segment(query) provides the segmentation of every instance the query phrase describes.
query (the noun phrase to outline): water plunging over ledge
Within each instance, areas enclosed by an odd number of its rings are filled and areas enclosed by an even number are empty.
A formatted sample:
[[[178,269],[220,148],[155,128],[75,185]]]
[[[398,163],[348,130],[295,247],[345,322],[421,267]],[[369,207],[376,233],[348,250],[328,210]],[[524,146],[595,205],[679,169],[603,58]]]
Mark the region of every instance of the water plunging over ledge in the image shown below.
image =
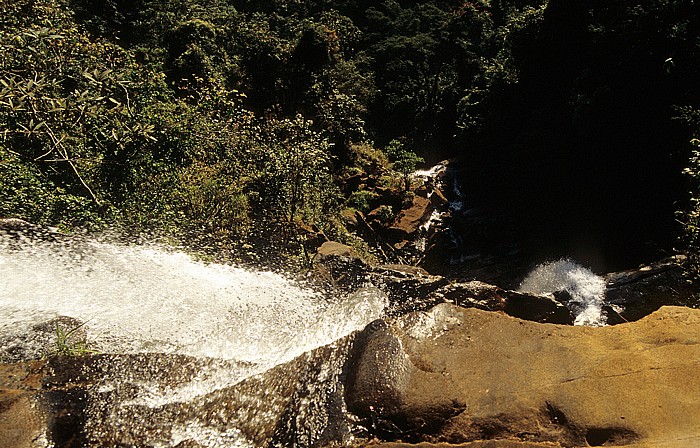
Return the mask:
[[[216,424],[203,419],[198,410],[206,407],[231,387],[311,350],[326,345],[362,328],[381,315],[387,303],[386,297],[374,287],[362,288],[351,294],[338,293],[332,297],[276,273],[196,261],[186,254],[154,246],[127,246],[89,240],[66,244],[43,243],[29,240],[18,245],[0,233],[0,358],[17,360],[18,353],[25,353],[24,360],[41,354],[26,335],[52,319],[67,317],[73,322],[82,322],[89,344],[103,354],[116,355],[123,366],[105,365],[104,370],[113,372],[91,392],[85,429],[88,440],[110,440],[98,432],[142,431],[144,439],[155,446],[175,446],[183,440],[195,440],[202,446],[218,447],[256,445],[239,429],[243,425],[254,425],[254,418],[264,419],[265,406],[261,406],[260,415],[247,414]],[[169,374],[160,370],[171,368],[186,379],[165,379]],[[338,370],[343,364],[337,360],[327,360],[328,368]],[[149,364],[139,370],[133,360]],[[261,387],[274,390],[275,384]],[[171,427],[164,433],[163,425]]]
[[[58,316],[68,316],[85,322],[91,340],[102,352],[121,353],[149,352],[176,353],[202,357],[212,357],[266,364],[284,362],[305,351],[331,342],[366,324],[381,313],[383,305],[380,298],[355,297],[329,298],[319,292],[296,283],[276,273],[248,270],[232,266],[196,261],[186,254],[155,247],[122,246],[88,241],[85,245],[68,250],[37,244],[15,251],[3,250],[0,256],[0,328],[2,332]]]

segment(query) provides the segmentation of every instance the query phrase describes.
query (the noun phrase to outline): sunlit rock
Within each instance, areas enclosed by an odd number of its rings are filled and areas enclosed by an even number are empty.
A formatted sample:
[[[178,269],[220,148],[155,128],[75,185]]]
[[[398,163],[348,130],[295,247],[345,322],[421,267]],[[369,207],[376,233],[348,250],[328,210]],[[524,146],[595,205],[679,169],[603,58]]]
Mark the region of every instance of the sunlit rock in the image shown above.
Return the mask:
[[[359,401],[352,394],[382,386],[383,390],[401,390],[385,409],[382,394],[363,395],[362,407],[357,409],[368,421],[369,431],[384,440],[422,441],[460,443],[491,439],[528,443],[552,443],[564,446],[594,446],[642,443],[646,446],[693,446],[700,442],[700,429],[696,424],[700,410],[700,382],[695,374],[700,358],[700,311],[667,306],[636,323],[600,328],[532,323],[496,313],[441,304],[429,311],[412,314],[387,323],[372,336],[377,340],[360,347],[363,352],[354,355],[384,375],[369,376],[358,373],[348,389],[352,400]],[[406,375],[392,375],[392,361],[385,356],[395,356]],[[374,381],[380,377],[384,378],[384,384]],[[454,414],[447,412],[451,402]]]

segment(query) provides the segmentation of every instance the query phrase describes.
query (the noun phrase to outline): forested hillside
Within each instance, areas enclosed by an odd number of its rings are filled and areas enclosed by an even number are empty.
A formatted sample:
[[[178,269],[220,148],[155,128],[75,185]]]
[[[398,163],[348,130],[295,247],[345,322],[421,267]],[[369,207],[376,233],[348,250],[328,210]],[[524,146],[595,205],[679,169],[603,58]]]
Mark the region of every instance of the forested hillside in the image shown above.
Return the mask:
[[[109,0],[0,0],[0,216],[19,217],[43,224],[93,228],[112,226],[135,233],[147,231],[211,249],[237,260],[255,259],[273,246],[294,257],[304,252],[304,241],[318,234],[357,244],[340,217],[345,208],[361,209],[368,194],[341,189],[345,179],[359,172],[373,172],[386,188],[402,189],[402,168],[456,157],[464,167],[462,185],[475,205],[503,214],[537,245],[550,236],[567,251],[584,244],[645,256],[651,242],[656,252],[673,247],[684,223],[691,241],[697,241],[698,204],[688,198],[689,187],[698,192],[698,157],[692,158],[692,139],[700,130],[700,41],[700,22],[694,0],[575,2],[556,0],[451,1],[279,0],[265,2],[242,0]],[[578,235],[578,242],[562,235]]]

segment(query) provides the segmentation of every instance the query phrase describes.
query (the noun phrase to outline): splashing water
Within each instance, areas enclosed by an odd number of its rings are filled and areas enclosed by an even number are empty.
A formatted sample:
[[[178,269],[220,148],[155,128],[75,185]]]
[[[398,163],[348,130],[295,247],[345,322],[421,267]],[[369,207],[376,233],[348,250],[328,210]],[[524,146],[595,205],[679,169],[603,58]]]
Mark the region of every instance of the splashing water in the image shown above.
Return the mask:
[[[100,385],[95,394],[123,393],[125,380],[137,391],[95,421],[93,426],[136,427],[142,423],[132,409],[159,409],[179,403],[194,402],[293,359],[301,354],[335,341],[380,317],[387,303],[386,297],[373,287],[363,288],[352,294],[338,294],[332,297],[273,272],[255,271],[227,265],[200,262],[183,253],[152,246],[126,246],[89,240],[67,245],[29,241],[18,245],[0,232],[0,359],[18,353],[37,354],[31,347],[21,347],[36,341],[22,336],[36,331],[42,324],[58,317],[82,324],[90,345],[105,354],[128,355],[145,353],[155,362],[165,363],[159,354],[196,359],[197,367],[188,379],[174,384],[171,380],[166,384],[137,372]],[[203,447],[249,445],[232,421],[217,427],[177,412],[178,421],[169,435],[152,441],[158,446],[174,446],[184,438],[200,441]]]
[[[569,293],[570,299],[568,305],[576,314],[574,325],[601,326],[606,325],[606,319],[602,312],[602,308],[605,295],[605,282],[603,278],[595,274],[590,270],[568,259],[560,260],[543,264],[534,269],[525,279],[520,286],[519,291],[542,295],[564,292]]]
[[[254,363],[282,362],[310,349],[332,342],[378,316],[383,306],[381,299],[369,297],[350,297],[329,299],[319,292],[295,283],[276,273],[247,270],[232,266],[199,262],[185,254],[156,247],[131,247],[88,241],[83,246],[67,251],[58,251],[53,247],[37,244],[18,251],[3,250],[0,259],[0,331],[34,324],[51,317],[68,316],[85,322],[90,339],[101,351],[115,353],[158,352],[244,361]]]

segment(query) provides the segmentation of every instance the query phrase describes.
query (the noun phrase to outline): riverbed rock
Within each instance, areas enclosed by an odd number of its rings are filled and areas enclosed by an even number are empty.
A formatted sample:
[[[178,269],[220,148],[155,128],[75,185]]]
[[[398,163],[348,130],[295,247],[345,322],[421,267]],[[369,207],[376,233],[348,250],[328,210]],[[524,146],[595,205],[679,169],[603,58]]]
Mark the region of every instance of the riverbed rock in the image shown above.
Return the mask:
[[[102,354],[73,357],[58,357],[26,363],[0,364],[0,446],[17,448],[111,446],[168,446],[189,447],[212,446],[321,446],[349,438],[350,424],[345,412],[343,369],[354,338],[349,336],[327,346],[310,351],[286,363],[255,373],[256,366],[241,362],[152,353],[125,355]],[[246,372],[242,380],[235,380],[241,372]]]
[[[7,249],[17,249],[25,245],[37,242],[58,242],[66,239],[66,235],[61,234],[54,228],[45,227],[39,226],[18,218],[0,218],[0,243],[7,244]]]
[[[700,380],[697,375],[700,358],[700,310],[675,307],[664,307],[640,321],[612,327],[593,328],[534,323],[501,314],[462,308],[446,303],[422,313],[414,313],[379,326],[379,331],[368,329],[370,343],[359,345],[354,357],[354,376],[349,379],[347,393],[348,405],[363,419],[371,434],[383,441],[468,443],[481,440],[513,441],[526,444],[549,443],[565,446],[700,446]],[[398,362],[404,374],[396,375],[394,365]],[[382,401],[391,390],[388,406]]]
[[[379,265],[373,268],[369,274],[370,280],[386,292],[390,304],[387,312],[392,315],[399,315],[414,311],[426,310],[445,299],[431,296],[434,292],[443,287],[449,285],[449,281],[444,277],[431,275],[421,267],[397,264],[390,265]]]
[[[85,343],[86,333],[83,327],[84,323],[71,317],[65,316],[58,316],[35,324],[17,323],[0,336],[0,363],[15,363],[25,361],[37,360],[56,353],[62,350],[64,351],[81,346],[88,348]]]
[[[36,448],[49,446],[46,431],[47,425],[46,416],[40,408],[37,398],[37,393],[41,387],[41,379],[43,375],[44,361],[35,361],[19,364],[0,364],[0,446],[18,448]]]
[[[475,308],[487,311],[500,311],[512,316],[531,321],[546,323],[573,324],[574,318],[566,306],[549,296],[543,296],[507,290],[479,281],[451,283],[431,293],[430,297],[435,299],[436,304],[439,298],[446,302],[450,302],[465,308]]]

